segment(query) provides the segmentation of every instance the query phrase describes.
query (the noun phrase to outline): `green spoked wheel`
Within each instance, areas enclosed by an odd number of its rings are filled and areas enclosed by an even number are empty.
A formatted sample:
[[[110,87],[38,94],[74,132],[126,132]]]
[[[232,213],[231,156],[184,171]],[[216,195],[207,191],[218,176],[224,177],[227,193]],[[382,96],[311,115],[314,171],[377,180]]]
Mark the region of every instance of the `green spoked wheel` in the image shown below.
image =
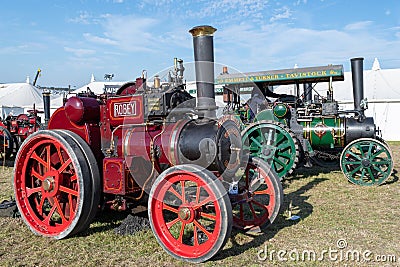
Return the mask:
[[[362,138],[349,143],[344,149],[340,158],[340,165],[341,169],[349,181],[355,184],[364,186],[379,185],[386,181],[390,176],[393,170],[393,160],[390,148],[382,142],[375,139],[367,138]]]
[[[289,174],[291,174],[296,167],[299,160],[299,147],[298,142],[293,133],[284,125],[280,123],[272,121],[259,121],[253,124],[252,124],[242,131],[242,140],[244,153],[249,153],[251,156],[260,158],[269,164],[278,176],[281,179]]]

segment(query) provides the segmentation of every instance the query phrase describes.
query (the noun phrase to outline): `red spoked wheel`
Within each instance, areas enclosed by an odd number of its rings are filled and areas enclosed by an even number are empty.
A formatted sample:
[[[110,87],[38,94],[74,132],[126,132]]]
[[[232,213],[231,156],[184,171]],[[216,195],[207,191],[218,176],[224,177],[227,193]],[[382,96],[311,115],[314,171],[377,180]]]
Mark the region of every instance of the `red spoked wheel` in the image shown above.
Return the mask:
[[[211,172],[196,165],[187,164],[172,167],[162,173],[156,180],[152,187],[149,198],[149,218],[152,230],[159,244],[173,257],[191,262],[202,262],[211,258],[223,247],[230,235],[232,224],[232,213],[231,208],[227,194],[221,182]]]
[[[87,143],[80,136],[73,132],[66,130],[54,130],[57,132],[69,143],[76,143],[79,147],[86,159],[90,172],[89,177],[91,178],[91,182],[90,186],[91,190],[91,198],[90,196],[91,203],[88,215],[85,222],[83,222],[77,232],[85,231],[90,225],[99,210],[99,205],[102,191],[101,184],[101,178],[97,161],[91,149]]]
[[[230,194],[229,196],[231,201],[233,213],[233,219],[234,227],[247,231],[258,231],[272,224],[279,213],[283,200],[283,191],[279,176],[269,167],[269,165],[259,158],[252,158],[248,163],[245,169],[239,169],[238,176],[242,177],[239,181],[237,194]]]
[[[17,155],[14,170],[14,189],[16,201],[22,218],[32,231],[39,235],[52,237],[59,239],[78,233],[86,223],[92,207],[91,190],[90,170],[85,156],[77,143],[70,140],[58,132],[45,130],[37,132],[29,136],[22,145]]]

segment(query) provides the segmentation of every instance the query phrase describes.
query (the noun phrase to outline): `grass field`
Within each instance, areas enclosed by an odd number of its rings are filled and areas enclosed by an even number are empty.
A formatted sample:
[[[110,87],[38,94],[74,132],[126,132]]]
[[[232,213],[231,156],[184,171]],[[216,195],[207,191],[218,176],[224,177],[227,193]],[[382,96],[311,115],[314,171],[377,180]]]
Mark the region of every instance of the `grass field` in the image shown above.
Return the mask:
[[[295,265],[306,266],[400,266],[400,207],[400,184],[398,180],[400,165],[400,143],[390,143],[395,162],[394,173],[386,183],[378,187],[360,187],[347,182],[340,170],[325,170],[320,168],[300,169],[291,177],[284,182],[285,200],[283,210],[273,225],[263,233],[250,235],[233,230],[232,236],[224,248],[212,260],[200,265],[209,266],[249,266],[272,265],[291,266]],[[132,236],[121,236],[114,233],[113,229],[119,225],[126,215],[119,213],[104,213],[92,224],[89,230],[77,236],[63,240],[56,240],[35,236],[20,219],[0,218],[0,266],[188,266],[188,264],[174,259],[161,249],[149,229]],[[0,167],[0,200],[9,199],[12,194],[11,179],[13,167]],[[301,216],[299,220],[294,221],[288,220],[289,214]]]

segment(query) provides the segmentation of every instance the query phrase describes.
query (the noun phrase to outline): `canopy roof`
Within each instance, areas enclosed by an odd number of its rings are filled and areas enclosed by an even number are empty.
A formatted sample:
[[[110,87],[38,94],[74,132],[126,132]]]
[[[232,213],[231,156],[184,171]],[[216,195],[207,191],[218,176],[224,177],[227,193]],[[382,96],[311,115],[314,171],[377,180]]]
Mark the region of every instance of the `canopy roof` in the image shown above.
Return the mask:
[[[243,73],[232,73],[234,74],[223,73],[216,78],[216,84],[239,84],[245,86],[251,83],[265,83],[268,85],[277,85],[312,82],[327,82],[332,78],[333,81],[344,81],[343,65],[329,65],[326,66],[285,69]]]
[[[11,83],[9,84],[0,84],[0,106],[19,107],[33,107],[33,103],[38,107],[42,107],[43,103],[42,95],[40,90],[34,86],[28,83]]]
[[[104,81],[106,82],[91,81],[90,83],[83,86],[70,92],[69,94],[72,95],[80,93],[89,91],[89,90],[97,95],[103,94],[106,89],[109,93],[111,91],[115,91],[127,82]],[[53,108],[57,108],[62,106],[63,104],[63,96],[59,97],[51,100],[51,107]]]

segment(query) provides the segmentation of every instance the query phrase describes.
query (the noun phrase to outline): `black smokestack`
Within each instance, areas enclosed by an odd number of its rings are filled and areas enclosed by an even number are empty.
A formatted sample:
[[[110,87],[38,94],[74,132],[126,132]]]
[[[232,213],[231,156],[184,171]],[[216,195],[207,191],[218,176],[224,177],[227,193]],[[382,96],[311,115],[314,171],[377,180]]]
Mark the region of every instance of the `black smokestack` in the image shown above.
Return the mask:
[[[215,100],[214,77],[214,63],[213,40],[213,34],[216,30],[215,28],[206,25],[204,26],[198,26],[193,28],[189,31],[193,37],[194,54],[196,78],[197,92],[197,105],[196,109],[206,117],[215,118],[217,106]]]
[[[305,83],[303,84],[304,94],[304,100],[307,102],[311,102],[312,100],[312,84],[310,83]]]
[[[44,90],[42,94],[43,98],[44,111],[45,117],[45,124],[47,125],[48,122],[50,118],[50,92],[46,90],[45,92]]]
[[[364,109],[361,105],[361,103],[364,98],[363,74],[363,62],[364,58],[352,58],[351,61],[352,78],[353,88],[354,108],[355,110],[360,112],[361,116],[364,117]]]

